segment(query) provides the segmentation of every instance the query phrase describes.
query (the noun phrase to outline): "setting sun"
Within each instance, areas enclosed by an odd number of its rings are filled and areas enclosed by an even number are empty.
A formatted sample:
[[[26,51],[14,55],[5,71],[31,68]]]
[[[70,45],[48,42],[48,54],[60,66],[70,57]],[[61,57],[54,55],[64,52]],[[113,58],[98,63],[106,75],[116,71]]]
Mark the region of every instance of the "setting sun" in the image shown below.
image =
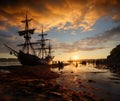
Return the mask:
[[[78,55],[74,55],[73,58],[73,60],[79,60],[79,56]]]

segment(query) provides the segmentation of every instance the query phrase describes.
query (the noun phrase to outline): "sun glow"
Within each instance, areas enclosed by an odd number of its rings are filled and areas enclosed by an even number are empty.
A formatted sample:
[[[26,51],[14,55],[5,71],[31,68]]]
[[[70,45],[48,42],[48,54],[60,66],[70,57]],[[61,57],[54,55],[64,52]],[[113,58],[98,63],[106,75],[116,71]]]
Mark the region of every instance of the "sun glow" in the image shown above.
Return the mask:
[[[79,56],[78,55],[74,55],[73,58],[73,60],[79,60]]]

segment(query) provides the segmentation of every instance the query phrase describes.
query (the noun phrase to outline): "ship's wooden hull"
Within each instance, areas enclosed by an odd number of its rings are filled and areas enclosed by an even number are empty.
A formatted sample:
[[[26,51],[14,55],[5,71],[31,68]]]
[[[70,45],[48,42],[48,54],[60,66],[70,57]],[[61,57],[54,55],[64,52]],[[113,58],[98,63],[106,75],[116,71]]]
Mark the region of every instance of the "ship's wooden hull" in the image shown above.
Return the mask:
[[[23,53],[25,52],[20,51],[18,55],[18,59],[22,65],[36,65],[41,64],[39,62],[39,58],[36,56],[29,54]]]
[[[21,51],[20,51],[18,55],[18,59],[22,65],[38,65],[45,64],[49,64],[50,60],[51,59],[41,59],[38,57],[34,55],[28,54]]]

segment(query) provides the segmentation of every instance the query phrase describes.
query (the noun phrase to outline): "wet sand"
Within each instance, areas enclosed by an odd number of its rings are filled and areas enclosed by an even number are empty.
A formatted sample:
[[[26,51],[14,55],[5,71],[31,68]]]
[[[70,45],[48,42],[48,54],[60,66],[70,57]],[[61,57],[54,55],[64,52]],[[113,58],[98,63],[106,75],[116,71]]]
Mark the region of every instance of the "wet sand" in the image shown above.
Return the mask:
[[[96,96],[92,94],[82,91],[76,92],[65,87],[61,85],[57,84],[56,80],[54,80],[60,76],[61,75],[51,71],[50,68],[52,66],[45,65],[41,65],[43,66],[10,66],[0,67],[0,101],[102,101],[100,100],[104,101],[104,99],[100,99]],[[91,82],[93,81],[88,81]]]

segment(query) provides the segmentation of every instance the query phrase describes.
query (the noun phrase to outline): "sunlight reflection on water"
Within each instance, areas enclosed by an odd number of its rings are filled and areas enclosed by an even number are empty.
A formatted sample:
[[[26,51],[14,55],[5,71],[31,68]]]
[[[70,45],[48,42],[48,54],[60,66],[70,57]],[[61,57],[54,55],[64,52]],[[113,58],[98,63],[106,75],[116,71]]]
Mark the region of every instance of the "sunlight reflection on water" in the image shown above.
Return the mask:
[[[60,77],[55,80],[61,85],[73,90],[77,92],[85,92],[89,94],[95,95],[101,98],[105,99],[109,101],[119,101],[120,97],[120,75],[113,73],[108,69],[107,68],[106,66],[102,65],[87,64],[87,65],[78,64],[78,66],[74,65],[76,64],[66,65],[63,69],[58,70],[60,69],[56,68],[51,68],[51,70],[60,74]],[[5,71],[1,70],[0,72],[3,73],[7,73],[10,71]],[[4,65],[11,65],[14,63],[10,62],[12,63],[1,64]],[[16,65],[20,63],[18,63],[13,64]]]
[[[9,62],[5,61],[7,62],[1,62],[0,60],[0,66],[7,66],[18,65],[22,65],[18,62]]]
[[[104,69],[102,64],[101,66],[103,67],[99,68],[94,68],[99,66],[91,64],[83,65],[79,64],[78,68],[77,66],[76,68],[75,66],[71,64],[72,65],[65,66],[63,69],[59,70],[57,68],[51,69],[54,71],[59,73],[60,75],[60,77],[56,80],[59,84],[63,85],[68,88],[69,88],[78,92],[82,90],[83,91],[88,92],[94,94],[95,94],[100,97],[102,98],[106,98],[108,100],[114,99],[112,100],[120,99],[120,78],[119,76],[115,76],[114,72],[113,74],[109,69]]]

